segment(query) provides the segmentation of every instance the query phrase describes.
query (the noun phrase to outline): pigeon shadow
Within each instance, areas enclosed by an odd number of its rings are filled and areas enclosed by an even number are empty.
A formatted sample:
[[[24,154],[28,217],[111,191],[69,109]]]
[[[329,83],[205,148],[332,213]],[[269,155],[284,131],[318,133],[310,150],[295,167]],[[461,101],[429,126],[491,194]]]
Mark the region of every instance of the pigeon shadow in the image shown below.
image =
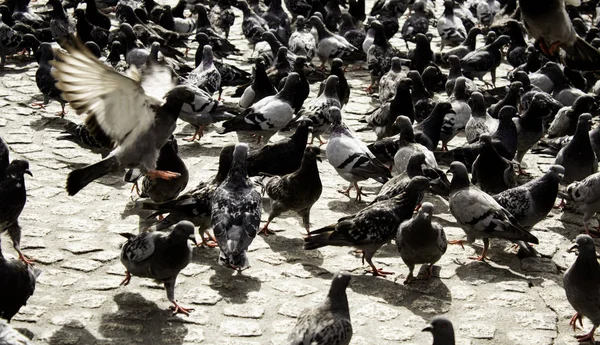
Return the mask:
[[[443,281],[435,276],[440,267],[434,266],[434,277],[427,280],[419,280],[407,285],[402,284],[388,278],[382,278],[374,277],[370,274],[364,275],[353,275],[349,288],[353,291],[363,295],[381,298],[391,305],[407,308],[413,313],[422,317],[428,319],[434,316],[448,312],[452,305],[452,299],[451,292]],[[427,304],[427,308],[422,307]],[[402,278],[396,278],[398,281]]]
[[[56,130],[59,134],[65,131],[64,125],[70,121],[65,119],[58,116],[42,116],[29,123],[29,127],[36,131],[44,130],[49,129]]]
[[[496,283],[504,281],[516,281],[514,280],[526,281],[531,288],[534,285],[532,279],[525,274],[520,272],[520,267],[515,269],[515,267],[499,266],[503,264],[496,260],[489,262],[484,262],[473,260],[469,260],[469,262],[462,263],[455,271],[458,278],[466,283],[479,284],[483,282],[488,283]],[[517,258],[515,261],[520,262]]]
[[[345,200],[332,200],[327,203],[328,209],[335,212],[342,213],[349,215],[352,215],[357,213],[361,210],[365,208],[371,201],[354,202],[354,198],[348,199],[344,196]]]
[[[278,253],[286,259],[286,263],[291,264],[298,263],[302,265],[305,271],[309,272],[312,276],[320,278],[330,279],[331,277],[328,271],[320,267],[324,261],[322,256],[318,251],[312,250],[303,250],[304,242],[303,238],[293,238],[285,236],[270,235],[268,236],[263,236],[263,238],[272,251]]]
[[[245,274],[244,271],[240,272],[217,265],[216,260],[212,262],[219,267],[214,268],[216,272],[210,278],[209,283],[209,287],[218,292],[227,302],[238,304],[244,304],[248,300],[250,292],[259,291],[262,284],[260,280]]]

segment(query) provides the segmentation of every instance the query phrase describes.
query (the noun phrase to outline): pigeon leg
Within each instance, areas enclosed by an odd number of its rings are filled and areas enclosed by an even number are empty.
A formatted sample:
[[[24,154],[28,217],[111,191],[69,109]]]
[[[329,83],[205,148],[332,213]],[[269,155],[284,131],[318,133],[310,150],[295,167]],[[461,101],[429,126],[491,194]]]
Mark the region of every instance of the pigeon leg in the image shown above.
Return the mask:
[[[577,336],[574,337],[579,341],[577,342],[590,342],[595,343],[594,338],[594,333],[597,327],[595,326],[594,325],[592,329],[588,334]]]
[[[155,170],[151,170],[146,173],[146,176],[150,178],[151,179],[156,179],[161,178],[159,179],[169,180],[180,177],[182,175],[181,174],[168,171]]]
[[[350,192],[353,186],[353,185],[351,182],[349,186],[346,190],[338,190],[338,192],[342,194],[348,196],[346,197],[350,197]]]
[[[138,197],[141,197],[141,195],[137,181],[135,181],[132,186],[130,193],[133,193],[134,189],[135,190]]]
[[[183,307],[177,303],[174,297],[174,290],[176,279],[176,278],[175,278],[165,281],[164,282],[164,286],[166,290],[167,296],[169,300],[173,305],[174,306],[170,306],[170,309],[173,310],[173,315],[180,313],[185,314],[183,315],[189,316],[189,313],[195,309],[189,308],[187,308]]]
[[[328,142],[324,141],[323,141],[321,137],[319,136],[321,135],[317,136],[317,138],[319,141],[319,146],[322,146]]]
[[[561,199],[561,202],[556,206],[553,207],[559,209],[563,210],[565,208],[566,204],[565,199]]]
[[[198,140],[203,137],[203,126],[199,126],[195,132],[192,137],[182,139],[185,141],[191,142],[195,141],[198,136]]]
[[[443,143],[441,149],[443,151],[449,151],[448,146],[447,148],[447,144]]]
[[[456,245],[460,245],[464,251],[464,243],[467,241],[461,240],[451,240],[447,242],[450,244]]]
[[[199,247],[204,245],[210,248],[214,248],[219,246],[218,245],[216,239],[207,231],[205,231],[201,236],[202,240],[203,241],[195,246]],[[203,234],[208,234],[208,236],[206,238]]]
[[[35,261],[36,260],[27,257],[19,250],[18,249],[18,254],[19,260],[26,264],[27,265],[32,265]]]
[[[375,83],[374,80],[365,90],[365,92],[369,94],[373,93],[373,87]]]
[[[16,223],[8,227],[7,231],[13,243],[13,247],[18,254],[21,261],[28,265],[33,264],[34,260],[27,258],[22,252],[20,246],[21,233],[21,229],[20,224]]]
[[[363,251],[363,260],[366,260],[371,269],[368,269],[367,272],[371,273],[375,276],[381,276],[385,277],[387,275],[391,275],[395,273],[391,272],[387,272],[380,269],[376,268],[372,261],[372,258],[374,254],[374,252],[368,251],[364,250],[366,251]]]
[[[412,266],[409,266],[409,273],[407,277],[406,278],[403,283],[406,285],[410,284],[411,283],[415,280],[415,278],[413,274],[414,269],[414,265],[410,265]]]
[[[274,232],[269,229],[268,228],[269,223],[270,225],[271,220],[268,220],[264,227],[257,233],[260,234],[264,234],[266,236],[275,234],[275,232]]]
[[[589,228],[587,223],[586,221],[584,227],[586,231],[586,234],[593,238],[600,238],[600,235],[599,237],[598,232],[589,230]]]
[[[577,326],[577,322],[578,320],[580,324],[582,328],[583,327],[582,320],[582,315],[577,312],[576,312],[570,320],[569,325],[572,326],[574,332],[575,331],[576,331]]]
[[[31,107],[37,107],[41,109],[46,109],[45,106],[47,103],[41,102],[35,102],[30,104]]]
[[[518,174],[521,176],[531,176],[531,174],[527,172],[523,169],[522,168],[520,164],[519,167]]]
[[[414,211],[417,212],[418,212],[422,205],[423,204],[418,203],[420,204],[416,204],[418,205],[416,206]]]
[[[476,257],[469,257],[469,259],[485,262],[486,258],[486,253],[489,247],[489,239],[485,239],[484,237],[483,241],[484,243],[484,247],[481,255]]]
[[[131,277],[131,273],[130,275],[129,271],[125,271],[126,276],[125,276],[124,280],[120,283],[120,286],[126,286],[130,283]]]
[[[61,102],[61,111],[56,115],[60,117],[60,118],[64,118],[64,115],[68,113],[67,112],[65,109],[65,103]]]
[[[367,195],[363,193],[362,192],[362,188],[358,186],[357,182],[354,182],[354,186],[357,192],[356,199],[355,197],[355,202],[361,202],[362,200],[362,195]]]

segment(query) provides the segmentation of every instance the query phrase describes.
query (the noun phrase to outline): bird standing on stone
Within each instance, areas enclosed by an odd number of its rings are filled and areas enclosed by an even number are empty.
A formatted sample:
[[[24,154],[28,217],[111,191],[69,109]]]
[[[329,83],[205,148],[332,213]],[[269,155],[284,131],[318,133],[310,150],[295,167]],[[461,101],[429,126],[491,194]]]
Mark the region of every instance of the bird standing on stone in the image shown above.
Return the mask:
[[[433,319],[422,331],[431,333],[433,337],[433,345],[455,345],[455,336],[453,326],[450,320],[444,317],[438,316]]]
[[[0,248],[0,297],[0,319],[6,319],[9,323],[13,316],[18,313],[21,307],[26,305],[27,301],[34,292],[37,278],[42,271],[26,263],[14,260],[9,260],[5,259]],[[0,328],[0,344],[4,344],[2,337],[3,333]]]
[[[555,160],[555,164],[562,165],[565,169],[563,183],[567,184],[585,179],[588,176],[597,172],[598,168],[598,159],[592,147],[590,140],[589,132],[592,122],[592,117],[588,112],[579,116],[577,128],[572,140],[563,148],[558,153]]]
[[[398,230],[396,238],[396,243],[401,257],[403,261],[409,268],[409,273],[404,282],[406,285],[414,280],[413,272],[416,264],[429,264],[428,273],[424,280],[432,276],[433,265],[439,260],[446,251],[448,243],[443,228],[439,223],[432,221],[434,206],[428,202],[424,202],[421,206],[416,217],[406,221],[401,224]]]
[[[151,278],[158,282],[163,283],[169,300],[172,304],[173,315],[180,313],[187,315],[194,309],[182,307],[175,299],[174,293],[177,276],[192,260],[192,250],[188,241],[194,233],[194,225],[188,221],[180,221],[171,232],[167,234],[160,232],[143,232],[137,236],[129,233],[121,233],[121,235],[129,240],[123,245],[120,258],[121,262],[126,268],[126,277],[120,285],[128,285],[132,276]]]
[[[590,332],[584,335],[574,337],[580,342],[590,342],[595,343],[594,338],[594,333],[596,329],[600,324],[600,265],[597,260],[594,241],[590,236],[581,234],[577,236],[575,244],[569,248],[569,252],[577,250],[578,252],[577,258],[570,268],[565,272],[563,279],[563,284],[567,299],[576,312],[571,319],[569,323],[575,332],[578,320],[582,327],[582,319],[585,315],[592,322],[593,326]]]
[[[559,191],[559,195],[564,199],[570,202],[573,202],[573,208],[582,212],[583,212],[583,222],[587,234],[591,236],[597,237],[597,235],[593,235],[589,229],[588,221],[600,210],[600,173],[595,173],[580,181],[574,182],[568,185],[566,191]]]
[[[248,146],[244,144],[236,144],[234,151],[232,164],[227,177],[215,192],[212,201],[212,208],[211,221],[214,233],[221,250],[218,261],[220,265],[240,271],[247,269],[250,265],[247,255],[248,248],[256,236],[260,222],[261,214],[261,198],[259,192],[255,190],[247,174],[247,164]]]
[[[350,274],[346,273],[339,273],[334,276],[328,295],[325,300],[317,306],[313,308],[303,310],[298,317],[297,323],[289,336],[285,344],[290,345],[348,345],[351,340],[353,332],[351,323],[346,290],[351,278]]]

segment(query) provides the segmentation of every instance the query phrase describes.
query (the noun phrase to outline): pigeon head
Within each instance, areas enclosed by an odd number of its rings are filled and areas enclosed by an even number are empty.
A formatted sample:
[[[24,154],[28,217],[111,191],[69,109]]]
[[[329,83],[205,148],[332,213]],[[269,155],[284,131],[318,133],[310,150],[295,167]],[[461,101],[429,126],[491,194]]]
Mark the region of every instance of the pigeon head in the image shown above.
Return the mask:
[[[445,0],[443,6],[444,4],[444,14],[447,15],[454,14],[454,4],[452,0]]]
[[[594,96],[586,94],[577,98],[574,103],[572,107],[574,111],[578,113],[589,112],[595,111],[597,107],[597,104]]]
[[[414,6],[412,8],[414,12],[421,14],[425,12],[425,2],[423,1],[417,1],[412,5]]]
[[[405,193],[414,193],[422,191],[429,189],[430,184],[428,178],[427,178],[423,176],[416,176],[412,178],[411,179],[405,189]]]
[[[6,173],[7,176],[15,175],[17,177],[21,177],[25,174],[27,174],[31,176],[33,176],[30,170],[29,169],[29,165],[28,161],[24,160],[13,160],[9,165],[7,168]]]
[[[600,38],[594,38],[590,44],[591,45],[595,48],[598,49],[600,48]]]
[[[185,221],[180,221],[174,228],[171,233],[171,237],[172,236],[179,238],[183,238],[187,240],[189,238],[193,243],[197,245],[194,234],[195,232],[195,226],[190,221],[184,220]]]
[[[350,280],[351,280],[351,276],[349,273],[345,272],[341,272],[334,275],[330,288],[329,293],[329,295],[332,297],[340,294],[344,292],[349,284]]]
[[[78,8],[74,10],[73,15],[73,16],[79,20],[85,18],[85,12],[82,8]]]
[[[530,108],[547,108],[548,103],[547,102],[546,97],[543,93],[539,92],[541,93],[536,93],[533,98]]]
[[[409,177],[419,176],[423,176],[423,171],[422,167],[425,163],[425,158],[426,160],[424,153],[420,152],[416,152],[411,155],[407,164],[406,171]]]
[[[485,43],[486,45],[490,45],[496,41],[497,37],[498,37],[496,32],[494,31],[489,31],[486,36],[485,39]]]
[[[565,169],[563,166],[559,165],[551,165],[548,170],[548,173],[555,174],[559,177],[559,180],[563,178],[564,177]]]
[[[575,244],[568,249],[568,252],[573,252],[578,251],[580,257],[589,257],[587,258],[593,257],[596,261],[595,245],[594,241],[591,236],[585,234],[581,234],[576,237]]]
[[[150,48],[150,54],[158,56],[157,55],[160,49],[160,43],[158,42],[153,42]]]
[[[502,107],[499,113],[499,119],[511,119],[518,116],[518,112],[516,108],[512,106],[508,105]]]
[[[452,174],[451,189],[452,190],[463,188],[469,186],[468,172],[466,167],[463,163],[458,161],[455,161],[450,164],[449,170],[446,172]]]
[[[478,92],[473,92],[468,102],[468,104],[474,112],[485,110],[485,106],[484,99],[482,94]]]
[[[451,321],[444,317],[436,317],[421,331],[432,333],[434,340],[434,344],[455,344],[455,339],[454,330]]]
[[[202,61],[203,65],[209,64],[207,65],[209,65],[213,63],[213,51],[211,46],[209,45],[205,45],[203,49],[202,56]]]
[[[102,55],[100,47],[94,42],[92,41],[87,41],[89,42],[85,42],[84,46],[97,58],[99,59],[101,56]]]
[[[195,101],[196,95],[193,89],[188,86],[184,85],[179,85],[169,91],[165,96],[166,102],[168,103],[177,104],[181,103],[181,104],[185,103],[189,104],[193,106]]]
[[[463,92],[466,91],[466,78],[461,76],[456,79],[454,89],[454,93],[457,93],[457,91]]]
[[[353,23],[353,18],[351,14],[347,12],[342,12],[341,17],[341,19],[342,23],[346,24],[350,24]]]
[[[488,146],[488,147],[492,145],[492,138],[490,134],[488,133],[484,133],[480,135],[479,140],[482,144],[484,146]]]
[[[401,59],[398,57],[393,57],[391,61],[391,70],[392,70],[397,73],[401,71],[402,67],[401,63]]]
[[[522,93],[524,91],[523,86],[523,84],[519,81],[515,81],[511,83],[509,90],[509,92],[514,92],[512,93],[518,94]]]
[[[298,73],[294,72],[293,72],[288,75],[282,90],[278,93],[279,96],[284,98],[289,97],[287,96],[292,97],[295,93],[295,89],[300,82],[300,77]]]
[[[309,18],[309,23],[318,29],[323,29],[324,27],[323,20],[316,15],[314,15]]]
[[[556,63],[549,61],[551,62],[547,62],[541,69],[541,72],[545,74],[553,81],[554,81],[562,77],[564,78],[564,75],[559,65]]]
[[[423,202],[425,203],[422,203],[421,207],[418,212],[418,216],[421,217],[428,219],[431,219],[432,216],[434,211],[434,206],[432,203],[428,202]]]
[[[439,102],[434,108],[434,109],[432,112],[440,113],[445,115],[450,113],[454,114],[456,113],[451,104],[452,103],[446,102]]]
[[[339,79],[338,77],[334,75],[330,75],[326,80],[324,92],[326,96],[331,97],[337,97],[337,87],[339,83]]]
[[[501,47],[507,44],[511,41],[509,36],[505,35],[501,35],[494,40],[492,44],[493,45],[496,47]],[[487,34],[489,35],[492,31],[489,31],[491,32]]]
[[[333,71],[343,71],[344,65],[343,66],[343,62],[340,58],[336,58],[332,60],[331,65],[331,69],[333,75]]]
[[[592,124],[592,118],[591,114],[587,113],[586,113],[579,115],[577,126],[577,131],[584,130],[588,132]]]
[[[412,126],[412,122],[409,117],[403,115],[399,115],[396,119],[393,126],[399,130],[401,138],[405,138],[403,139],[409,140],[410,139],[406,137],[409,137],[413,139],[410,141],[414,141],[414,134]]]
[[[430,43],[429,39],[424,34],[420,33],[418,33],[415,38],[417,47],[418,46],[427,47],[429,47]]]
[[[302,30],[304,29],[305,21],[305,17],[301,15],[298,15],[296,18],[296,26],[297,30]]]
[[[402,79],[401,79],[397,86],[397,91],[404,91],[411,90],[413,86],[413,80],[410,78],[404,78]]]
[[[317,160],[321,162],[322,160],[320,156],[321,152],[321,150],[318,146],[308,145],[305,149],[303,157],[303,160],[307,160],[311,161],[313,160]]]
[[[297,56],[295,62],[294,66],[297,68],[301,69],[304,68],[307,62],[307,58],[304,56]],[[287,47],[286,49],[286,56],[287,54]],[[283,48],[285,48],[284,46]]]
[[[448,58],[448,61],[452,68],[453,67],[460,67],[460,59],[458,56],[454,55],[450,55]]]
[[[40,59],[39,63],[44,63],[46,62],[54,59],[54,51],[50,43],[46,42],[43,42],[40,46],[38,52],[40,55]]]
[[[511,82],[512,81],[513,82],[517,81],[521,82],[523,87],[527,89],[530,85],[530,80],[528,74],[523,71],[518,71],[513,74]]]
[[[224,181],[231,167],[233,160],[233,153],[236,145],[231,144],[222,148],[219,158],[219,163],[217,175],[215,177],[215,181],[218,183]]]
[[[250,9],[249,4],[244,0],[238,0],[236,4],[237,7],[244,12],[249,11]]]
[[[204,46],[210,44],[210,41],[208,35],[205,33],[201,32],[197,34],[196,33],[195,39],[199,44],[200,46]]]

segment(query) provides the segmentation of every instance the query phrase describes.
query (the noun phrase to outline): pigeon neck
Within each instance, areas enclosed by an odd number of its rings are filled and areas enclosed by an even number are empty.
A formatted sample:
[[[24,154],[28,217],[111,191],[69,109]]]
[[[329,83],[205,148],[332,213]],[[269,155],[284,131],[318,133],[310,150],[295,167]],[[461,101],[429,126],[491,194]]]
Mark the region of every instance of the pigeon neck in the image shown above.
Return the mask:
[[[92,28],[92,27],[89,21],[86,16],[82,14],[83,15],[78,15],[76,21],[77,19],[76,25],[78,29],[84,32],[90,32]]]
[[[330,306],[331,311],[335,312],[340,313],[348,318],[350,317],[348,304],[347,301],[346,287],[342,288],[341,286],[337,286],[337,282],[333,282],[328,294],[326,302]]]
[[[224,183],[237,187],[247,188],[251,186],[248,179],[247,172],[247,159],[241,159],[233,161],[226,180]]]
[[[466,88],[464,84],[460,85],[456,84],[453,92],[455,99],[463,101],[466,101],[468,98],[467,91],[466,93]]]
[[[212,67],[213,63],[213,54],[210,52],[206,52],[208,53],[203,53],[202,63],[203,67],[204,71],[205,70],[208,68]]]
[[[484,118],[486,117],[486,111],[485,104],[481,103],[483,102],[473,102],[472,109],[472,113],[473,117]]]
[[[266,40],[269,45],[274,56],[277,56],[278,54],[279,48],[283,46],[282,43],[273,36],[269,36]]]
[[[268,9],[269,12],[277,11],[281,11],[283,10],[282,7],[281,0],[271,0],[271,2]]]
[[[452,179],[450,187],[450,191],[452,192],[467,188],[470,186],[470,183],[467,176],[465,176],[462,174],[454,174],[453,178]]]
[[[283,88],[276,96],[279,99],[287,102],[290,103],[293,98],[295,94],[295,88],[297,84],[298,83],[291,83],[288,78]]]
[[[333,36],[333,33],[327,29],[321,21],[319,21],[313,26],[316,28],[319,40]]]
[[[415,143],[415,140],[414,131],[411,125],[410,124],[406,124],[406,126],[400,129],[400,139],[403,140],[408,143]]]
[[[306,143],[308,138],[309,132],[309,126],[305,124],[300,124],[297,128],[295,132],[291,137],[291,140],[296,143],[300,145],[302,145]]]
[[[334,98],[339,99],[339,95],[337,93],[337,89],[338,83],[327,83],[325,87],[324,93],[326,97],[330,98]]]
[[[595,251],[588,251],[586,250],[582,251],[580,250],[574,265],[575,268],[584,272],[586,272],[586,276],[590,274],[588,273],[600,270],[600,264],[598,263]]]
[[[462,70],[459,62],[455,64],[452,64],[449,71],[449,78],[454,79],[463,76]]]
[[[253,85],[253,88],[262,88],[266,86],[271,85],[271,89],[273,87],[264,68],[264,66],[260,65],[255,71],[255,77]]]
[[[47,50],[49,51],[44,51],[44,52],[40,58],[40,62],[39,63],[40,65],[44,65],[48,64],[49,61],[54,60],[54,56],[51,48]]]
[[[419,162],[415,160],[409,160],[409,161],[406,168],[406,172],[408,176],[408,177],[412,178],[416,176],[424,176],[424,175],[421,162]]]
[[[373,43],[374,45],[382,47],[386,47],[390,45],[390,44],[385,35],[383,31],[383,29],[380,29],[376,30],[374,39]]]
[[[53,2],[52,5],[53,9],[52,12],[52,16],[55,18],[63,19],[64,20],[68,20],[65,12],[60,2]]]
[[[471,30],[468,34],[465,40],[462,44],[464,46],[468,47],[470,51],[472,51],[476,49],[476,38],[478,34],[478,32],[474,30]]]
[[[86,13],[96,13],[97,11],[97,7],[95,1],[96,0],[86,0]]]
[[[451,6],[446,6],[443,13],[444,16],[449,17],[454,16],[454,8]]]
[[[301,175],[303,174],[310,175],[314,175],[316,172],[316,176],[319,176],[318,168],[317,166],[316,157],[310,157],[304,156],[301,162],[301,165],[298,172],[300,176]]]

